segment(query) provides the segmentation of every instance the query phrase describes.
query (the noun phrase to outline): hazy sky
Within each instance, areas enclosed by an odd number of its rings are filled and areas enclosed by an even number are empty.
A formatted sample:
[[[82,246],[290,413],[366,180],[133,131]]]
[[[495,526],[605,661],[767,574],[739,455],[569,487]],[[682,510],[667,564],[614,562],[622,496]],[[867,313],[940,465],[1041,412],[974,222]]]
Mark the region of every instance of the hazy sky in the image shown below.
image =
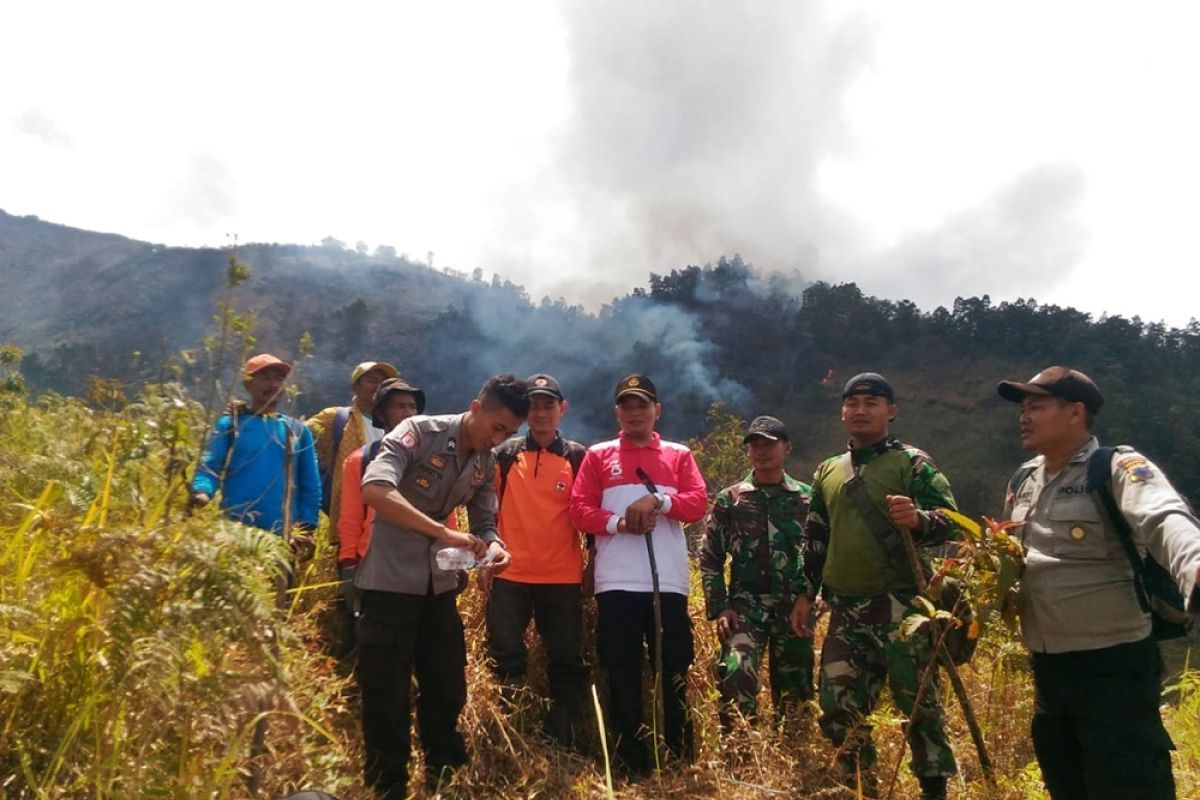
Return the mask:
[[[497,272],[542,294],[595,305],[646,281],[646,275],[739,252],[755,265],[827,280],[856,281],[867,291],[931,306],[986,292],[996,300],[1024,297],[1184,325],[1194,312],[1200,213],[1199,3],[768,2],[757,0],[468,3],[114,2],[107,3],[20,2],[0,10],[0,209],[166,244],[224,245],[228,233],[247,241],[314,243],[330,234],[349,243],[388,244],[422,261],[431,250],[437,265]]]

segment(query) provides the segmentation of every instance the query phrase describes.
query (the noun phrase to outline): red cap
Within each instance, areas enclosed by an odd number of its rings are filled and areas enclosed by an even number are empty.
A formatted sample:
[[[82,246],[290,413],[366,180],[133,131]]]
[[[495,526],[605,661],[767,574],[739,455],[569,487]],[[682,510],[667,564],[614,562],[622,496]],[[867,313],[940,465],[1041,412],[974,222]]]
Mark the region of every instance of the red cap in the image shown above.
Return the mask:
[[[284,370],[285,375],[289,374],[292,369],[291,365],[271,354],[264,353],[255,355],[248,359],[244,366],[243,373],[246,379],[265,369],[272,367],[278,367]]]

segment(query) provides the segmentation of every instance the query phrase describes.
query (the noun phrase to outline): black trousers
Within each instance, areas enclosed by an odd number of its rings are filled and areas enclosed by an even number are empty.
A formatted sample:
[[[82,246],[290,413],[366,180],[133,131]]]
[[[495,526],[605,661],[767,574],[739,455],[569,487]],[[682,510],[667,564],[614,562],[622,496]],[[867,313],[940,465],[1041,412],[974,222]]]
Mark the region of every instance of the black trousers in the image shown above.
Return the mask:
[[[428,774],[433,777],[467,763],[465,744],[456,723],[466,700],[465,670],[466,658],[463,627],[455,605],[456,593],[414,595],[366,590],[363,597],[363,614],[358,625],[359,650],[357,672],[361,691],[366,783],[389,799],[407,797],[408,765],[410,754],[411,685],[414,668],[418,687],[417,722]]]
[[[616,737],[616,755],[634,769],[644,769],[649,765],[647,748],[637,735],[642,722],[644,645],[649,650],[650,664],[654,663],[654,620],[652,592],[605,591],[596,595],[598,615],[596,636],[599,662],[607,671],[609,687],[607,717]],[[688,715],[686,688],[687,671],[694,659],[694,648],[686,595],[663,592],[661,599],[663,654],[664,739],[668,747],[679,756],[689,760],[693,753],[692,725]]]
[[[1036,692],[1032,734],[1035,750],[1047,789],[1054,800],[1172,800],[1176,797],[1170,758],[1173,744],[1162,723],[1159,707],[1163,664],[1157,642],[1150,639],[1094,650],[1056,654],[1032,653],[1032,665]]]
[[[577,709],[582,701],[586,674],[581,655],[582,637],[582,600],[580,584],[532,584],[494,578],[486,613],[489,652],[498,678],[505,683],[520,683],[525,679],[527,663],[525,632],[531,617],[546,646],[548,655],[548,678],[552,703]]]

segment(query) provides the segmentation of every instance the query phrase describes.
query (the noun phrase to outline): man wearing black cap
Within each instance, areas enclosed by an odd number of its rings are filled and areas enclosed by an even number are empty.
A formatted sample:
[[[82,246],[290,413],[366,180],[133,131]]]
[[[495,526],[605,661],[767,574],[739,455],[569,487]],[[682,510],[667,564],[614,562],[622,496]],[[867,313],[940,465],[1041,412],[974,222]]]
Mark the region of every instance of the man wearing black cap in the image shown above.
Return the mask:
[[[1173,745],[1161,722],[1159,703],[1163,665],[1143,583],[1143,557],[1149,555],[1167,569],[1192,613],[1200,612],[1200,523],[1155,464],[1129,447],[1101,448],[1091,429],[1104,400],[1096,384],[1081,371],[1053,365],[1026,382],[1004,381],[997,388],[1002,398],[1021,405],[1019,421],[1022,446],[1039,454],[1021,467],[1008,484],[1005,517],[1025,523],[1017,531],[1027,551],[1018,597],[1022,635],[1031,652],[1036,695],[1031,735],[1047,789],[1054,800],[1125,798],[1164,800],[1176,797],[1169,755]]]
[[[619,439],[592,445],[585,457],[571,493],[571,519],[580,530],[596,536],[595,590],[598,610],[596,636],[599,661],[608,673],[609,692],[607,718],[615,730],[617,763],[636,775],[651,769],[648,751],[638,736],[642,723],[643,646],[655,647],[654,583],[657,576],[662,621],[661,678],[665,723],[662,732],[666,745],[678,756],[690,759],[693,749],[692,728],[688,715],[686,676],[695,654],[687,608],[689,585],[689,560],[683,525],[701,521],[707,509],[707,487],[690,449],[683,445],[662,440],[654,429],[662,411],[653,382],[643,374],[632,374],[619,382],[615,394]],[[645,536],[649,536],[657,571],[652,571]]]
[[[912,612],[917,583],[903,555],[897,556],[898,528],[906,529],[920,547],[941,544],[957,532],[942,509],[957,510],[948,482],[926,453],[889,435],[889,426],[898,413],[892,384],[876,372],[853,376],[842,392],[841,421],[850,435],[848,451],[825,460],[815,472],[810,511],[801,545],[808,591],[798,598],[792,612],[792,628],[800,635],[812,635],[808,611],[819,590],[832,614],[822,653],[819,681],[820,728],[838,748],[838,762],[849,776],[868,769],[878,760],[866,719],[876,703],[886,676],[899,709],[913,720],[907,735],[912,755],[911,767],[927,800],[946,797],[946,779],[957,771],[936,686],[925,692],[913,715],[920,674],[931,660],[932,643],[928,636],[902,636],[902,623]]]
[[[558,427],[568,405],[559,382],[552,376],[541,372],[526,379],[530,400],[527,435],[511,437],[495,449],[499,506],[496,524],[514,562],[502,577],[491,578],[491,573],[479,573],[480,586],[489,591],[486,613],[488,650],[498,678],[508,687],[524,682],[527,663],[525,632],[532,617],[547,649],[547,669],[551,700],[547,731],[558,741],[568,745],[575,740],[575,723],[581,718],[586,672],[582,659],[582,594],[583,554],[580,534],[570,520],[570,492],[587,448],[562,436]]]
[[[772,702],[780,722],[800,702],[812,698],[814,654],[811,636],[799,637],[790,628],[789,617],[795,598],[806,590],[800,542],[812,488],[785,474],[785,461],[792,448],[785,424],[773,416],[760,416],[752,421],[744,438],[752,470],[743,480],[719,492],[710,512],[699,562],[709,620],[716,620],[721,651],[717,664],[723,728],[728,728],[735,709],[751,720],[756,717],[760,667],[765,649],[769,649]],[[725,580],[726,560],[732,561],[728,589]]]

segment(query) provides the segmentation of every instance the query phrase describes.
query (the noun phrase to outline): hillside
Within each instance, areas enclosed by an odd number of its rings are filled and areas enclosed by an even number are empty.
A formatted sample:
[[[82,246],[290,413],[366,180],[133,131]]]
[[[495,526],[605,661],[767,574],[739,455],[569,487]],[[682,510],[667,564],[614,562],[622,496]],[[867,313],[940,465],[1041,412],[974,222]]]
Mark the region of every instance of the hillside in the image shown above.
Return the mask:
[[[0,280],[7,289],[0,296],[0,339],[22,347],[26,354],[24,369],[34,387],[81,394],[92,374],[136,382],[154,378],[164,361],[182,349],[196,347],[210,327],[225,285],[226,252],[217,249],[167,247],[0,213]],[[250,244],[239,247],[239,258],[251,267],[251,279],[239,290],[238,309],[256,312],[261,346],[294,357],[299,335],[308,330],[318,339],[318,352],[307,374],[314,401],[335,393],[333,375],[347,372],[333,363],[355,358],[369,331],[387,331],[389,352],[403,350],[420,322],[462,299],[476,288],[462,280],[394,256],[367,256],[338,247]]]
[[[987,298],[965,298],[926,314],[908,302],[867,297],[854,285],[807,284],[799,276],[763,275],[735,257],[658,275],[595,313],[546,299],[536,304],[514,283],[448,274],[393,256],[366,256],[340,247],[249,244],[237,250],[252,276],[233,296],[237,309],[257,315],[257,348],[294,359],[302,333],[311,332],[316,348],[296,373],[303,390],[295,410],[306,414],[346,397],[345,376],[356,361],[372,358],[389,359],[429,392],[431,413],[461,409],[488,375],[507,369],[522,375],[545,370],[560,377],[571,401],[565,432],[586,441],[612,435],[611,390],[620,375],[643,370],[657,381],[665,404],[660,430],[674,439],[701,434],[709,405],[725,401],[745,417],[772,412],[791,424],[796,442],[792,471],[801,477],[845,442],[837,417],[839,387],[863,368],[883,371],[897,384],[900,412],[894,432],[929,451],[950,476],[961,505],[970,513],[998,513],[1005,479],[1025,457],[1017,445],[1015,409],[994,395],[1000,378],[1027,378],[1046,365],[1063,362],[1092,374],[1108,397],[1097,432],[1109,442],[1128,442],[1146,451],[1190,497],[1200,498],[1200,467],[1191,456],[1200,446],[1200,323],[1179,330],[1119,317],[1096,319],[1076,310],[1023,300],[995,305]],[[200,344],[223,296],[227,253],[213,249],[171,248],[0,214],[0,339],[25,349],[24,371],[34,389],[82,394],[92,374],[134,383],[157,378],[169,356]]]

